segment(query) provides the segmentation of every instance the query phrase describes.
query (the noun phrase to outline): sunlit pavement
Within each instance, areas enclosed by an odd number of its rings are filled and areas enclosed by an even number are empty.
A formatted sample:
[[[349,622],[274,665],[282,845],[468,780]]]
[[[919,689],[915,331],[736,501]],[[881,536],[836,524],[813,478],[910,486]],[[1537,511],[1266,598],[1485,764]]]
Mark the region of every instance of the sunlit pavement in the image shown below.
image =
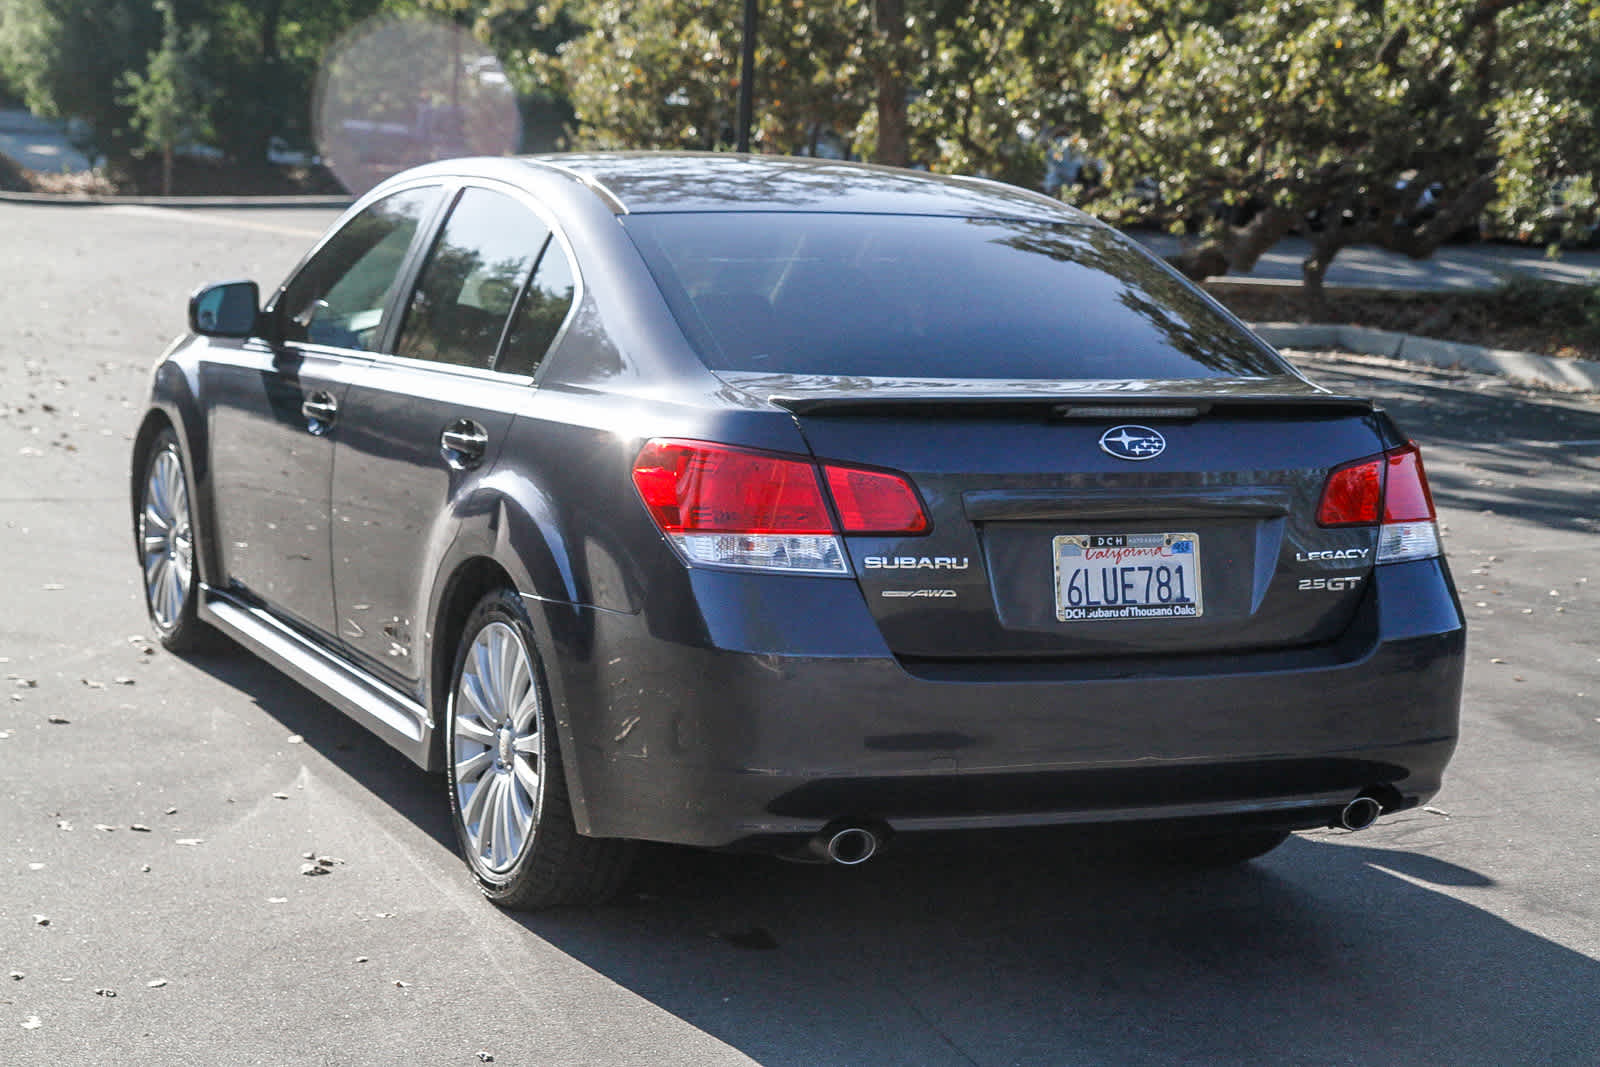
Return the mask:
[[[91,164],[87,157],[74,147],[61,124],[38,118],[24,109],[0,109],[0,151],[25,168],[43,173],[74,172],[90,169]]]
[[[1566,250],[1551,258],[1544,249],[1510,244],[1485,243],[1444,245],[1429,259],[1417,260],[1378,248],[1354,247],[1341,250],[1325,277],[1326,286],[1444,291],[1492,288],[1511,272],[1567,283],[1600,283],[1600,251]],[[1289,237],[1264,254],[1251,272],[1226,275],[1216,280],[1299,286],[1302,262],[1310,253],[1310,243],[1302,237]],[[1163,234],[1135,230],[1130,234],[1160,255],[1170,255],[1181,248],[1184,240]]]

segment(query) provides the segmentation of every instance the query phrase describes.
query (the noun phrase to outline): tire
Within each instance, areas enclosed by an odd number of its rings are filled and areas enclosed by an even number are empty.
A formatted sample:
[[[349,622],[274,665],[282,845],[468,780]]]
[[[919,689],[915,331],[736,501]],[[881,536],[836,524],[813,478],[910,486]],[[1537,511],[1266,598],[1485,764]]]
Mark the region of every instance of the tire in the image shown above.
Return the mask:
[[[445,760],[453,823],[463,856],[488,900],[508,909],[529,910],[600,902],[615,893],[628,873],[636,846],[630,841],[584,837],[575,829],[543,666],[522,598],[507,589],[484,596],[468,618],[456,655],[445,713]]]
[[[1163,842],[1160,847],[1160,853],[1171,862],[1186,866],[1213,868],[1236,866],[1260,857],[1275,849],[1291,836],[1290,831],[1274,830],[1243,830],[1222,834],[1176,838]]]
[[[216,634],[197,617],[198,585],[198,542],[192,516],[185,462],[175,433],[166,427],[151,442],[138,492],[137,539],[146,611],[162,646],[178,654],[214,648]]]

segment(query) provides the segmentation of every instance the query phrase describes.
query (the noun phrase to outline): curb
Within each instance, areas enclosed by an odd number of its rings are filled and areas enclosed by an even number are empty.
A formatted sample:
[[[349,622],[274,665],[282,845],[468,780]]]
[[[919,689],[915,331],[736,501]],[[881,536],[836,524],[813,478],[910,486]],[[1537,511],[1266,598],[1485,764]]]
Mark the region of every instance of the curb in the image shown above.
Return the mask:
[[[92,195],[78,196],[55,194],[0,191],[0,202],[65,207],[79,207],[124,205],[179,209],[276,209],[280,208],[345,209],[356,199],[350,196],[291,195],[279,196],[106,196]]]
[[[1465,370],[1504,377],[1560,390],[1600,392],[1600,362],[1571,359],[1457,343],[1358,326],[1326,324],[1258,323],[1250,326],[1259,336],[1275,346],[1307,350],[1334,349],[1438,367]]]

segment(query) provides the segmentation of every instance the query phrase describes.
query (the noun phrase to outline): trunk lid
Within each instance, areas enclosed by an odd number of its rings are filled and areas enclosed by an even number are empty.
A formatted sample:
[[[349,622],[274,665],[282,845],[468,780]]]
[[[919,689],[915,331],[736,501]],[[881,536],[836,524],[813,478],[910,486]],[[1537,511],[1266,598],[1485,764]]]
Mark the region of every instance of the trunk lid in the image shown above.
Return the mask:
[[[1346,629],[1368,585],[1378,540],[1376,527],[1324,529],[1315,518],[1327,474],[1332,467],[1382,451],[1389,443],[1369,401],[1330,394],[1297,377],[1169,382],[923,382],[724,374],[733,385],[793,412],[817,459],[890,468],[913,479],[933,527],[921,537],[847,537],[846,544],[861,590],[889,646],[901,657],[928,659],[1048,659],[1196,654],[1290,648],[1332,641]]]

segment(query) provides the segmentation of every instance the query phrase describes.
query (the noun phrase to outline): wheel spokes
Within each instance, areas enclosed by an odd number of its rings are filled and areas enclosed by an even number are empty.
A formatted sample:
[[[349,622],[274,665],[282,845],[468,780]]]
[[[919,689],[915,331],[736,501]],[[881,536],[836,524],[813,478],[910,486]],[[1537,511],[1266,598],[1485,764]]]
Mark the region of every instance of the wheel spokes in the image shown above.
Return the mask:
[[[530,801],[530,817],[534,798],[538,798],[540,775],[533,761],[519,752],[512,764],[514,776]]]
[[[455,719],[458,742],[468,741],[481,746],[486,750],[493,747],[497,742],[497,732],[484,727],[477,716],[458,714]]]
[[[464,759],[457,760],[454,765],[457,783],[478,782],[494,762],[493,754],[486,748],[481,751]]]
[[[192,549],[188,542],[190,525],[186,487],[183,478],[181,461],[170,447],[157,454],[151,465],[141,515],[140,535],[147,599],[152,614],[159,626],[170,627],[180,619],[188,596],[192,577]]]
[[[496,620],[482,627],[473,637],[457,680],[451,712],[451,751],[458,812],[469,851],[481,865],[496,873],[510,869],[520,858],[535,834],[539,815],[543,758],[542,705],[532,660],[522,635],[512,625]]]

